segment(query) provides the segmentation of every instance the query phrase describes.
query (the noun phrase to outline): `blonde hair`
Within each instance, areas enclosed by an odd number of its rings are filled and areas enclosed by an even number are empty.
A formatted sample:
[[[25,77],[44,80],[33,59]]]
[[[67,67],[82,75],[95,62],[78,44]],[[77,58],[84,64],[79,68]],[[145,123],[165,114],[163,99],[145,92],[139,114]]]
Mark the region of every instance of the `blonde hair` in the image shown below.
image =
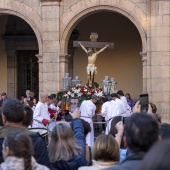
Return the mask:
[[[81,154],[82,152],[81,147],[78,146],[75,139],[74,135],[69,123],[61,121],[62,122],[58,122],[54,128],[51,135],[51,140],[49,146],[49,154],[50,162],[53,163],[56,161],[62,161],[60,160],[66,161],[70,160],[72,158],[77,155]]]
[[[103,134],[99,136],[98,136],[95,142],[93,150],[93,156],[96,161],[100,160],[107,161],[112,161],[119,162],[119,147],[115,139],[112,135],[107,135]]]

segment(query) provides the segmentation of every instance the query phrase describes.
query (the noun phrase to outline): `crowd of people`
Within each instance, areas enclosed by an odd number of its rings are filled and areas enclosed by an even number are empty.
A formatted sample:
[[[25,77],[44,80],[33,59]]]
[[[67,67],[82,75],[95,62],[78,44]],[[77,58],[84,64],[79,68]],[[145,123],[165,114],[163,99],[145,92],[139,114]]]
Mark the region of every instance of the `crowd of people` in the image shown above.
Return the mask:
[[[158,115],[156,106],[152,103],[148,104],[148,111],[144,113],[141,110],[141,106],[138,100],[135,105],[129,94],[124,95],[122,90],[119,91],[103,98],[103,103],[101,111],[101,115],[107,124],[104,134],[99,135],[95,141],[94,138],[93,117],[95,114],[96,108],[97,96],[93,95],[90,100],[83,101],[81,105],[67,115],[62,113],[61,104],[57,99],[55,94],[48,95],[47,93],[43,92],[39,94],[39,102],[32,91],[27,90],[26,95],[19,99],[8,98],[6,93],[1,93],[0,100],[1,124],[0,131],[0,170],[45,170],[49,169],[54,170],[83,170],[87,169],[92,170],[104,169],[109,170],[141,170],[145,169],[160,170],[170,169],[168,159],[170,143],[170,124],[162,123]],[[49,127],[53,124],[51,130]],[[62,119],[65,115],[65,120]]]

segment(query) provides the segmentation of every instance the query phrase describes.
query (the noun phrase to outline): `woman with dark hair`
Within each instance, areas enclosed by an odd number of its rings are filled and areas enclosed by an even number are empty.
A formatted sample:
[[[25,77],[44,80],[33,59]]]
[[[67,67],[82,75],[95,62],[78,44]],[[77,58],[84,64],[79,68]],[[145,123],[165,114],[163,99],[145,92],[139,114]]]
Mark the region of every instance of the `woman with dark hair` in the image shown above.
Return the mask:
[[[79,167],[88,165],[87,164],[86,159],[86,151],[85,142],[84,129],[82,124],[81,119],[77,119],[80,117],[80,113],[77,108],[71,115],[73,119],[71,120],[71,124],[65,121],[61,121],[56,123],[56,125],[52,131],[51,135],[51,139],[49,145],[49,156],[51,164],[52,164],[53,170],[77,170]]]
[[[111,126],[109,134],[113,135],[116,139],[120,147],[120,162],[121,162],[126,158],[127,150],[124,146],[123,137],[123,135],[124,127],[123,128],[122,126],[124,122],[123,123],[123,119],[125,119],[125,117],[120,116],[116,116],[111,122]],[[121,124],[118,122],[122,121],[122,123]]]
[[[36,108],[37,103],[37,99],[35,97],[33,100],[33,106],[35,106]]]
[[[0,165],[0,170],[49,170],[48,168],[42,165],[38,164],[34,158],[32,156],[33,152],[31,140],[28,134],[19,132],[14,132],[5,137],[2,147],[3,147],[3,152],[2,150],[4,160],[5,162]]]
[[[134,102],[131,98],[130,94],[128,92],[125,96],[127,100],[128,105],[131,107],[131,111],[132,110],[134,106]]]
[[[103,134],[99,136],[98,136],[95,142],[93,149],[93,156],[94,160],[93,161],[93,165],[89,167],[80,167],[79,170],[98,170],[107,168],[118,164],[119,160],[119,147],[116,140],[115,139],[112,135],[107,135]]]
[[[21,103],[24,103],[24,97],[25,99],[24,95],[21,95],[20,99]]]
[[[170,170],[170,165],[169,160],[170,154],[169,150],[170,152],[170,140],[162,140],[164,141],[157,142],[148,152],[144,158],[144,159],[139,170]]]

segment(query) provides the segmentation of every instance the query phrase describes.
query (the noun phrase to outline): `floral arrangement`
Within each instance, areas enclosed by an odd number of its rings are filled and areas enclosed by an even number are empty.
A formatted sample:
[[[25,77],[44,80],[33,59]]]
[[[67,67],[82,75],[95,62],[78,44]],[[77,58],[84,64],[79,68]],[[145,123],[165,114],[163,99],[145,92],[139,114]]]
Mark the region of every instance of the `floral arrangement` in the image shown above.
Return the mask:
[[[57,94],[57,95],[59,99],[59,100],[68,101],[71,99],[69,98],[74,98],[74,97],[79,99],[79,103],[83,102],[82,101],[91,99],[91,96],[94,95],[98,96],[101,99],[97,102],[102,103],[102,99],[104,96],[102,95],[104,95],[102,91],[102,88],[98,87],[100,88],[93,87],[83,86],[76,85],[78,86],[69,86],[67,91],[59,91]]]

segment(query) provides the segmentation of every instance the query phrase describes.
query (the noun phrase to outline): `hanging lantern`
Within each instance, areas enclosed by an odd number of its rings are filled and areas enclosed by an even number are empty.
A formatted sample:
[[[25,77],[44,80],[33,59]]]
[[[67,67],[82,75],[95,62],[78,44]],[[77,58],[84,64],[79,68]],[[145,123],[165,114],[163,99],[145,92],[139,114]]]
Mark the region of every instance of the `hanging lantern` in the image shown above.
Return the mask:
[[[103,81],[102,79],[102,90],[104,95],[108,95],[110,92],[110,86],[111,82],[109,81],[109,77],[107,76],[106,75]]]
[[[75,78],[76,79],[72,80],[72,86],[79,86],[77,85],[81,86],[81,82],[82,82],[79,78],[79,76],[75,76]]]
[[[111,77],[110,80],[110,94],[118,92],[117,91],[117,83],[114,78],[115,77]]]
[[[68,90],[68,87],[71,86],[71,77],[69,77],[69,73],[65,73],[65,75],[62,79],[62,85],[63,91],[64,91]]]

